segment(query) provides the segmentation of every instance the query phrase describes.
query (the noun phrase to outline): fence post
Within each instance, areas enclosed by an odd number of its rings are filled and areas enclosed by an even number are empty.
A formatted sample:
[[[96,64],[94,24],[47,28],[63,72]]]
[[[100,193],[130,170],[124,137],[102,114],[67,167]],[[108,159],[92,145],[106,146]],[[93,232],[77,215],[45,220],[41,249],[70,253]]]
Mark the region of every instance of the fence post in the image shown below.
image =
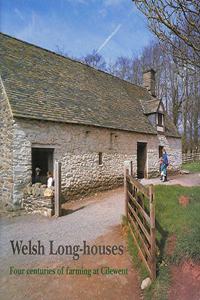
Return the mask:
[[[182,154],[182,163],[186,163],[195,161],[199,161],[200,159],[200,151],[199,153],[197,149],[195,153],[195,151],[188,152],[190,151],[183,153]]]
[[[55,199],[54,203],[55,211],[55,216],[57,217],[61,216],[61,163],[57,161],[56,161],[54,166],[55,168]]]
[[[150,205],[150,230],[151,248],[151,270],[152,280],[156,279],[156,240],[155,223],[155,204],[154,189],[153,185],[150,185],[149,187]]]
[[[124,186],[125,202],[125,215],[128,219],[128,198],[129,200],[128,194],[128,190],[127,175],[132,175],[132,161],[124,161]]]
[[[125,215],[128,219],[128,185],[127,180],[128,170],[124,165],[124,186],[125,202]]]

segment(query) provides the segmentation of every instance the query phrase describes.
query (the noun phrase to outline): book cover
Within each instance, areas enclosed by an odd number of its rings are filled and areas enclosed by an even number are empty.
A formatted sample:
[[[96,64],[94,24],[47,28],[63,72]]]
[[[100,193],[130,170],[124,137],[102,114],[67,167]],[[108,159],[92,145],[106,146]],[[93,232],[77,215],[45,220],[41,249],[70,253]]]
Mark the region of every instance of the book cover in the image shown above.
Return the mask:
[[[166,1],[164,8],[151,1],[123,1],[117,0],[88,1],[84,0],[70,1],[7,1],[1,0],[0,11],[1,20],[0,47],[0,235],[1,284],[0,295],[1,300],[47,300],[133,299],[172,300],[200,299],[200,262],[199,221],[200,203],[199,100],[200,95],[198,50],[196,44],[188,42],[193,34],[199,39],[199,20],[195,17],[199,4],[186,5],[174,0],[176,7]],[[174,14],[176,30],[164,22],[172,9]],[[191,16],[190,34],[183,29],[187,14]]]

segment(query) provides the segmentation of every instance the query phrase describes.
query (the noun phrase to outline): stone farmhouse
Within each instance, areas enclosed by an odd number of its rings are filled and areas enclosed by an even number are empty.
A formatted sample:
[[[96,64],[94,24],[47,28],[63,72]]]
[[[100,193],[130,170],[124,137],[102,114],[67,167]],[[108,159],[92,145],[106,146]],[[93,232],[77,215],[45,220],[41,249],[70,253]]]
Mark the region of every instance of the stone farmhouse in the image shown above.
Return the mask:
[[[16,207],[21,206],[23,195],[23,190],[29,182],[34,182],[35,168],[39,167],[45,181],[47,171],[53,171],[54,161],[58,159],[62,164],[62,193],[67,201],[77,195],[84,195],[92,191],[107,189],[122,184],[124,161],[131,160],[134,175],[139,178],[159,175],[159,157],[162,147],[165,147],[169,157],[171,168],[175,171],[180,168],[182,161],[182,152],[181,139],[175,127],[164,110],[163,104],[155,95],[155,73],[152,69],[144,73],[144,82],[143,87],[135,85],[81,63],[0,33],[0,62],[1,66],[0,99],[0,198],[2,203]]]

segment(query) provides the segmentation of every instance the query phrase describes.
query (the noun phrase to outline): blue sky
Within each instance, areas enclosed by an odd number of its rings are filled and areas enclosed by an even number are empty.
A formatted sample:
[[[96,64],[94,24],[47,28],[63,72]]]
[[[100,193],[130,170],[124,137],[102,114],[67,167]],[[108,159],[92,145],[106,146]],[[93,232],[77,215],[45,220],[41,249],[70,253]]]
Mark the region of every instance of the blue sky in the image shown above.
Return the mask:
[[[55,51],[58,47],[70,56],[77,57],[81,57],[89,53],[94,49],[98,50],[105,57],[107,61],[114,60],[119,56],[136,56],[140,55],[142,48],[148,45],[154,38],[147,27],[145,18],[138,11],[131,0],[0,0],[0,31],[47,49]]]

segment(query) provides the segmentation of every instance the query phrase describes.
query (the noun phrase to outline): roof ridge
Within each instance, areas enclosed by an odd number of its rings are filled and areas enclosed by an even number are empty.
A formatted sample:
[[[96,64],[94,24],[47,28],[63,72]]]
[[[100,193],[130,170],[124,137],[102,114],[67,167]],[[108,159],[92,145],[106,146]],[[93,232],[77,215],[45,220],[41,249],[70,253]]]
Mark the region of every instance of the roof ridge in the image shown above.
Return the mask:
[[[156,97],[155,99],[148,100],[144,100],[140,99],[140,101],[151,102],[156,101],[160,101],[162,100]]]
[[[60,57],[64,59],[72,61],[72,62],[80,64],[86,67],[90,68],[95,71],[97,72],[101,72],[107,75],[115,78],[121,81],[129,84],[132,86],[138,87],[146,91],[146,88],[142,87],[144,86],[137,85],[126,80],[120,78],[114,75],[102,70],[98,69],[95,68],[80,61],[72,58],[68,57],[65,56],[50,50],[34,44],[28,42],[15,37],[7,34],[0,31],[0,35],[2,35],[15,40],[17,41],[28,45],[42,50],[50,53]]]

